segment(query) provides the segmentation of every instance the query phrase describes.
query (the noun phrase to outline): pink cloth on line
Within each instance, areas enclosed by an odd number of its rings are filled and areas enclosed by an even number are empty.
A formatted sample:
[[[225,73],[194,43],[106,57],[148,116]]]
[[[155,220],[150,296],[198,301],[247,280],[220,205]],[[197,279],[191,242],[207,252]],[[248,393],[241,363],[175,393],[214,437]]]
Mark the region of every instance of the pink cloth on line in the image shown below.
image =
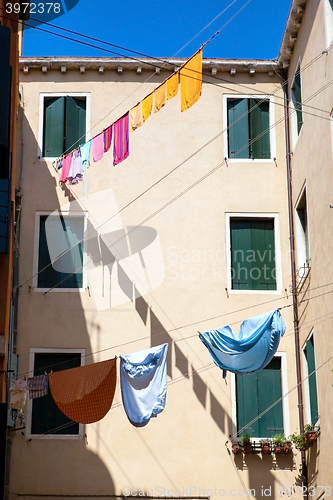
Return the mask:
[[[78,181],[82,181],[83,173],[82,165],[82,161],[80,152],[80,148],[77,148],[73,153],[72,160],[70,168],[68,175],[68,183],[72,185],[78,183]]]
[[[102,132],[96,136],[92,139],[92,149],[94,163],[100,160],[104,155],[104,132]]]
[[[63,164],[61,172],[60,182],[65,183],[67,182],[68,176],[70,170],[72,159],[72,153],[68,153],[70,154],[65,155],[63,160]]]
[[[114,137],[114,152],[113,165],[117,165],[124,160],[129,156],[129,114],[128,111],[125,115],[115,122],[113,126],[114,130],[113,129]]]
[[[112,125],[109,126],[109,127],[104,130],[104,152],[108,152],[110,148],[111,144],[112,136]]]

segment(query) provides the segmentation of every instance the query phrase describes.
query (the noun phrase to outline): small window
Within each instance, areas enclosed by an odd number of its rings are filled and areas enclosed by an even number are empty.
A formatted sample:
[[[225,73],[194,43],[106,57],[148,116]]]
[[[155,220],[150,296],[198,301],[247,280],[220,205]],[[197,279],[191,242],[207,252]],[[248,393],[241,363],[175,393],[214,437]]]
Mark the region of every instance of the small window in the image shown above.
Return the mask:
[[[316,424],[319,417],[318,406],[316,371],[315,357],[314,342],[313,334],[306,342],[304,349],[304,353],[305,363],[308,379],[307,386],[307,391],[308,407],[307,411],[308,415],[308,419],[312,424]]]
[[[239,99],[231,98],[227,98],[227,105],[228,147],[228,158],[251,159],[271,159],[270,132],[270,121],[269,112],[270,104],[268,100],[264,100],[257,98],[243,98]]]
[[[234,290],[277,290],[275,256],[274,219],[250,218],[230,218],[230,240],[231,262],[231,288]]]
[[[309,239],[308,232],[308,226],[307,205],[306,192],[305,188],[296,207],[296,222],[297,250],[298,272],[299,277],[302,278],[305,274],[310,263]]]
[[[270,410],[257,420],[255,420],[259,415],[274,403],[281,399],[282,395],[281,362],[281,357],[274,357],[270,363],[262,370],[256,373],[239,375],[235,375],[236,397],[237,427],[237,432],[244,428],[243,432],[247,432],[252,437],[271,437],[275,434],[284,433],[284,428],[283,407],[282,400],[273,406]]]
[[[45,396],[38,398],[32,400],[31,431],[31,435],[79,435],[79,424],[68,419],[60,410],[55,403],[50,392]],[[34,376],[40,375],[48,373],[52,370],[54,372],[81,366],[81,353],[75,352],[70,353],[58,352],[34,352]]]
[[[79,289],[83,288],[84,273],[83,256],[84,223],[85,223],[84,215],[68,215],[64,214],[59,216],[53,215],[39,215],[38,263],[37,288],[48,289]]]
[[[291,96],[292,104],[294,112],[293,114],[294,130],[296,136],[298,137],[300,133],[303,124],[302,103],[301,82],[300,69],[298,69],[295,75],[291,90]]]
[[[44,96],[43,105],[43,126],[42,153],[43,157],[58,157],[65,153],[73,150],[86,141],[86,97],[76,96],[60,96],[48,97]]]

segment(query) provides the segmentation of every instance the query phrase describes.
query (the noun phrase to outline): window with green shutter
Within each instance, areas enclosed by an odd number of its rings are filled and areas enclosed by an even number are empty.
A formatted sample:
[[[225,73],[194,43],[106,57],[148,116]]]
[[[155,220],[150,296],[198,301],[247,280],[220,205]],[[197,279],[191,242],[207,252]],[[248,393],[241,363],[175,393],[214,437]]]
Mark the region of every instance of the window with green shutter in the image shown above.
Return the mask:
[[[79,433],[79,424],[68,419],[60,410],[55,403],[50,392],[45,396],[38,398],[32,400],[32,411],[31,434],[64,435],[75,435]],[[41,375],[45,373],[54,372],[81,366],[81,353],[35,353],[34,368],[34,376]]]
[[[236,375],[236,400],[237,422],[237,431],[243,430],[240,434],[244,432],[249,433],[251,437],[271,437],[275,434],[284,432],[283,413],[283,409],[282,400],[278,401],[282,396],[281,367],[281,357],[274,357],[270,363],[262,370],[256,373],[250,374]],[[272,408],[258,419],[259,415],[276,402],[278,402]]]
[[[274,220],[256,218],[252,219],[246,218],[233,218],[230,220],[231,270],[231,286],[233,290],[276,290],[277,286],[276,281],[275,256],[274,227]]]
[[[58,157],[66,152],[70,152],[81,144],[85,142],[86,126],[86,97],[60,96],[54,97],[44,97],[44,111],[43,134],[43,157]]]
[[[315,424],[319,418],[318,407],[317,389],[315,360],[314,345],[313,335],[306,341],[306,345],[304,349],[304,353],[307,365],[308,375],[308,385],[309,397],[310,409],[311,423]]]
[[[66,289],[83,287],[83,248],[84,226],[84,216],[76,216],[64,215],[60,217],[62,226],[62,230],[57,238],[58,251],[57,254],[61,256],[55,261],[51,263],[51,260],[48,245],[46,227],[46,221],[49,216],[41,215],[39,222],[39,240],[37,288],[62,288]],[[50,230],[53,222],[51,218],[49,225]],[[59,232],[59,228],[55,226],[55,230]]]
[[[296,114],[296,125],[297,135],[299,135],[302,127],[303,121],[302,110],[302,106],[301,83],[300,70],[299,68],[295,75],[294,80],[291,91],[292,102],[293,104],[294,110]]]
[[[269,109],[269,101],[252,98],[242,98],[240,99],[228,98],[227,103],[228,146],[228,158],[253,159],[270,159],[271,155],[270,150]]]

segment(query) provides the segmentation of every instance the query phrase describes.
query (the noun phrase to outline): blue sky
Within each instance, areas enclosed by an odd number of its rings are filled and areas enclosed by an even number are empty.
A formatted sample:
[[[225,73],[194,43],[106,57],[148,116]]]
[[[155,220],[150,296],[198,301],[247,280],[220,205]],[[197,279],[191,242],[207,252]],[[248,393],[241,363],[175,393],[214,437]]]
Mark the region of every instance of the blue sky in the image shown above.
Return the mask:
[[[170,0],[163,2],[156,0],[124,0],[120,1],[108,0],[81,0],[73,9],[62,16],[52,21],[54,25],[64,28],[155,57],[189,57],[218,30],[226,25],[222,30],[204,49],[203,57],[230,58],[273,59],[277,58],[285,25],[292,0],[269,1],[265,0],[208,0],[204,1],[194,0]],[[61,37],[51,35],[37,29],[30,28],[24,33],[23,56],[130,56],[131,54],[121,49],[117,49],[86,39],[88,43],[94,44],[117,53],[112,53],[71,41]],[[57,30],[42,23],[39,28],[55,31]],[[77,35],[58,31],[60,34],[78,39]]]

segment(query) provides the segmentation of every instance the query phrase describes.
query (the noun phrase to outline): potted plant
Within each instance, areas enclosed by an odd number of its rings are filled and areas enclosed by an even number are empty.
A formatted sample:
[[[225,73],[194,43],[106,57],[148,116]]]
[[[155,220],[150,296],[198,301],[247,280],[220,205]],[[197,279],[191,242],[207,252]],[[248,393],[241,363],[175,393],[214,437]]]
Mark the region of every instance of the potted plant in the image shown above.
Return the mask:
[[[241,437],[241,443],[243,447],[244,454],[248,454],[251,453],[252,449],[250,434],[246,433],[244,433]]]
[[[285,435],[283,434],[285,433],[281,433],[274,435],[272,438],[272,442],[275,454],[281,454],[287,452],[288,448],[286,447],[285,449],[285,443],[287,443],[287,440]]]
[[[259,441],[261,446],[261,450],[262,454],[267,454],[271,452],[271,443],[272,443],[271,439],[267,438],[264,438]]]
[[[316,441],[317,437],[317,432],[314,428],[314,425],[312,424],[306,424],[304,428],[305,439],[307,443],[312,443]]]
[[[300,451],[304,451],[308,449],[309,445],[306,440],[304,432],[300,434],[292,434],[290,437],[291,442],[295,444],[296,449],[297,449]]]
[[[232,444],[232,450],[234,454],[238,454],[243,453],[243,447],[239,442]]]

